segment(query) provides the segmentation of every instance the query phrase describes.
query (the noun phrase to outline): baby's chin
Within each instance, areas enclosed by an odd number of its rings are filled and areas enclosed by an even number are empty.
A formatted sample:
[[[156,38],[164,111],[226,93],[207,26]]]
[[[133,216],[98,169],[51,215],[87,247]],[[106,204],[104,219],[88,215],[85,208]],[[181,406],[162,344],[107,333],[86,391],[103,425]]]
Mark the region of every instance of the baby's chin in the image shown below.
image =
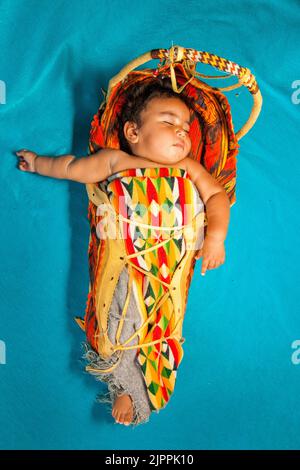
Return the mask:
[[[171,164],[175,164],[183,160],[187,155],[184,153],[182,153],[182,154],[175,157],[169,158],[168,158],[161,162],[163,163],[171,165]]]
[[[178,163],[179,162],[188,156],[188,152],[184,151],[177,152],[177,150],[175,155],[175,152],[172,156],[171,154],[167,155],[157,155],[153,157],[153,161],[155,161],[158,163],[169,165]]]

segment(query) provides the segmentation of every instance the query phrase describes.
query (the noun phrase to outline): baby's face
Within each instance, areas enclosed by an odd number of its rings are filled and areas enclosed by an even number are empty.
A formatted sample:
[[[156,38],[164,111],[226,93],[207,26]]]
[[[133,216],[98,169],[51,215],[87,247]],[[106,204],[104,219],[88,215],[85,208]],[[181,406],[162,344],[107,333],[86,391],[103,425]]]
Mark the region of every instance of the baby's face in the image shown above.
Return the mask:
[[[131,145],[134,155],[143,157],[162,164],[170,164],[178,162],[188,155],[191,149],[191,142],[189,134],[190,126],[190,113],[189,109],[184,102],[175,97],[156,97],[149,102],[145,110],[142,111],[141,116],[142,126],[137,131],[137,141]]]

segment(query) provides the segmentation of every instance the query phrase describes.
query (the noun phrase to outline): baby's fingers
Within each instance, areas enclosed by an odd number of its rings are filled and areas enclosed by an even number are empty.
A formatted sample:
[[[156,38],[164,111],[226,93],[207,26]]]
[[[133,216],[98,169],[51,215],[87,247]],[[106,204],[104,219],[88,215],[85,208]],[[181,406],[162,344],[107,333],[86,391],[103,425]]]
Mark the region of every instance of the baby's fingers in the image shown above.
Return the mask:
[[[209,264],[210,260],[206,258],[203,258],[201,270],[201,275],[204,276],[206,272],[207,269],[209,269]]]
[[[28,150],[24,149],[22,150],[21,150],[14,152],[17,154],[15,155],[21,156],[19,155],[24,156],[22,155],[28,152]]]
[[[210,261],[207,267],[208,270],[215,269],[219,268],[222,264],[224,264],[225,261],[223,260],[217,260],[213,261]]]
[[[19,164],[19,169],[24,170],[22,171],[26,171],[28,168],[28,164],[24,161],[20,161]]]
[[[206,270],[210,270],[213,269],[218,268],[221,263],[215,260],[212,260],[208,258],[209,259],[204,259],[202,263],[201,275],[205,275],[206,271]]]

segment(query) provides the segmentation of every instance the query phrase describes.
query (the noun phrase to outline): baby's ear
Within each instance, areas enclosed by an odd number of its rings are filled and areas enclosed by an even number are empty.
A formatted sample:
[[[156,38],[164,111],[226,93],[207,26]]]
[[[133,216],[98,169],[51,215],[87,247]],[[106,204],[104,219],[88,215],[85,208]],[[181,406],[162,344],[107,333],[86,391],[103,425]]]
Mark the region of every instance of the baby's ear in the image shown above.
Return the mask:
[[[124,123],[123,131],[125,138],[131,143],[136,143],[138,140],[138,127],[136,123],[132,121],[126,121],[125,125]]]

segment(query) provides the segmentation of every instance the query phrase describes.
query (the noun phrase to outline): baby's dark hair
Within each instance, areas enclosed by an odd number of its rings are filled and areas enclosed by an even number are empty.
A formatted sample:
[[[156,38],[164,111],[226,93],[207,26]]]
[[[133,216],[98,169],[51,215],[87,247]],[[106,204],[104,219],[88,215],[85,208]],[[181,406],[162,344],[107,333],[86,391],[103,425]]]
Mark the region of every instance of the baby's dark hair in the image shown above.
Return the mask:
[[[124,94],[125,102],[118,118],[118,136],[120,145],[120,149],[130,154],[132,153],[130,146],[125,137],[123,132],[124,124],[128,121],[136,122],[138,128],[142,126],[141,114],[151,100],[157,97],[176,98],[182,100],[190,110],[191,106],[191,101],[185,95],[174,92],[170,79],[167,77],[157,77],[156,81],[151,83],[141,84],[132,88]]]

